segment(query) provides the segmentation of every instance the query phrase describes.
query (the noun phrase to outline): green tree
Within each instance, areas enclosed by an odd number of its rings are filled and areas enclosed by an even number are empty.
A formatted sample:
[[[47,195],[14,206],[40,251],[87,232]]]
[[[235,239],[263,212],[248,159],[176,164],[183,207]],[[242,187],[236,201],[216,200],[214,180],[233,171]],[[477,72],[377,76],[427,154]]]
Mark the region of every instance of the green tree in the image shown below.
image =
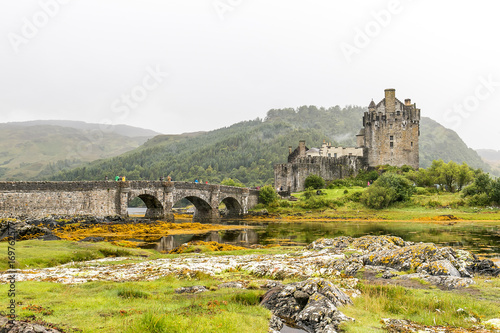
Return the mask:
[[[497,178],[496,180],[492,182],[491,187],[491,200],[497,204],[498,205],[500,205],[500,178]]]
[[[325,186],[325,182],[323,178],[321,176],[313,174],[311,174],[307,176],[304,183],[305,188],[321,189],[322,188]]]
[[[463,164],[459,166],[458,174],[457,179],[457,189],[461,192],[462,188],[470,183],[474,180],[474,173],[472,169],[464,162]]]
[[[245,187],[245,185],[241,183],[241,182],[237,180],[233,180],[232,178],[225,178],[221,183],[221,185],[231,186],[240,187]]]
[[[447,163],[444,163],[440,166],[438,170],[446,186],[447,190],[453,193],[455,190],[455,184],[457,180],[459,173],[459,167],[455,162],[451,161]]]
[[[274,187],[270,185],[265,185],[260,189],[259,194],[259,201],[264,204],[267,205],[277,200],[278,200],[278,195],[274,189]]]

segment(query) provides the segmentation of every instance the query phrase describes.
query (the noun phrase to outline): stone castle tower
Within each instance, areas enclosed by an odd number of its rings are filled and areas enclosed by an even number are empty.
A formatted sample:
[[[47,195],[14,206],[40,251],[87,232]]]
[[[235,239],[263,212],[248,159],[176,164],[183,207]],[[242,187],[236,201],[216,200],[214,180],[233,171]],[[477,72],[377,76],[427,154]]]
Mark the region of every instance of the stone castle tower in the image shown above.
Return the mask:
[[[404,104],[395,97],[395,89],[386,89],[384,99],[377,104],[372,101],[363,117],[363,126],[356,138],[356,147],[336,147],[324,141],[322,147],[307,149],[305,141],[300,141],[298,147],[294,150],[289,146],[288,163],[274,165],[275,188],[289,193],[304,190],[305,178],[311,174],[317,174],[327,181],[358,175],[359,170],[369,170],[381,165],[400,166],[407,165],[419,170],[419,141],[420,109],[416,109],[416,104],[411,104],[411,99],[406,99]]]
[[[416,104],[412,104],[410,99],[406,99],[404,104],[395,97],[395,89],[385,89],[385,98],[377,104],[372,101],[369,106],[368,112],[365,112],[363,118],[363,128],[357,136],[357,146],[365,148],[368,165],[372,167],[386,164],[400,167],[404,165],[409,165],[418,171],[419,165],[419,137],[420,109],[416,109]]]

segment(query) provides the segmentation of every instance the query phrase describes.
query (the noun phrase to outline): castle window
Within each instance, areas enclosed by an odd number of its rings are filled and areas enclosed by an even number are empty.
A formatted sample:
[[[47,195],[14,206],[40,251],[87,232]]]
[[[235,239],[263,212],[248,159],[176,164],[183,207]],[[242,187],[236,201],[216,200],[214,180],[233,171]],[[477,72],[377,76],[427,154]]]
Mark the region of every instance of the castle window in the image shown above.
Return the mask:
[[[413,142],[411,142],[411,147],[413,147]]]
[[[391,140],[390,144],[390,148],[393,148],[394,145],[392,144],[394,144]]]
[[[337,153],[334,153],[334,158],[337,158]]]
[[[390,140],[392,141],[394,139],[393,136],[390,136]]]
[[[331,157],[331,153],[328,153],[328,157]]]
[[[392,123],[391,125],[390,123],[389,128],[392,129],[393,127]]]

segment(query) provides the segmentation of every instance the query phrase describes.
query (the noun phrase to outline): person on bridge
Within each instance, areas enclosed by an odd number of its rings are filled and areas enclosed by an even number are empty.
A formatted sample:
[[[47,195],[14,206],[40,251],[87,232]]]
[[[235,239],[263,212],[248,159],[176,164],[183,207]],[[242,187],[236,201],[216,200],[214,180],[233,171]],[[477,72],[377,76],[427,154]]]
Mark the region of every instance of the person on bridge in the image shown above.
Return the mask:
[[[115,179],[115,181],[118,181],[122,178],[120,176],[116,176]]]
[[[199,183],[199,180],[197,179],[195,179],[194,183],[197,184]]]

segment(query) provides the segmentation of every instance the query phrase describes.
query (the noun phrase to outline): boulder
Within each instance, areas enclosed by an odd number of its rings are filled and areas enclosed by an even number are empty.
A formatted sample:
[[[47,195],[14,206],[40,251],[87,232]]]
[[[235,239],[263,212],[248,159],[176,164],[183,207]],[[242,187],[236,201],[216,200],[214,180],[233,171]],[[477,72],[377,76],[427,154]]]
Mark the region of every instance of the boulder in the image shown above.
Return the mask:
[[[338,325],[343,321],[350,319],[339,311],[337,307],[348,304],[352,304],[351,299],[343,292],[329,281],[319,278],[315,278],[304,281],[290,284],[283,286],[278,286],[271,289],[265,294],[262,300],[261,305],[267,308],[284,323],[292,327],[296,327],[312,333],[320,333],[335,332]],[[276,318],[271,323],[273,327],[277,331]]]
[[[495,265],[493,261],[486,259],[480,261],[479,260],[467,266],[467,269],[472,272],[475,273],[483,275],[494,276],[499,276],[500,274],[500,268],[496,265]]]

